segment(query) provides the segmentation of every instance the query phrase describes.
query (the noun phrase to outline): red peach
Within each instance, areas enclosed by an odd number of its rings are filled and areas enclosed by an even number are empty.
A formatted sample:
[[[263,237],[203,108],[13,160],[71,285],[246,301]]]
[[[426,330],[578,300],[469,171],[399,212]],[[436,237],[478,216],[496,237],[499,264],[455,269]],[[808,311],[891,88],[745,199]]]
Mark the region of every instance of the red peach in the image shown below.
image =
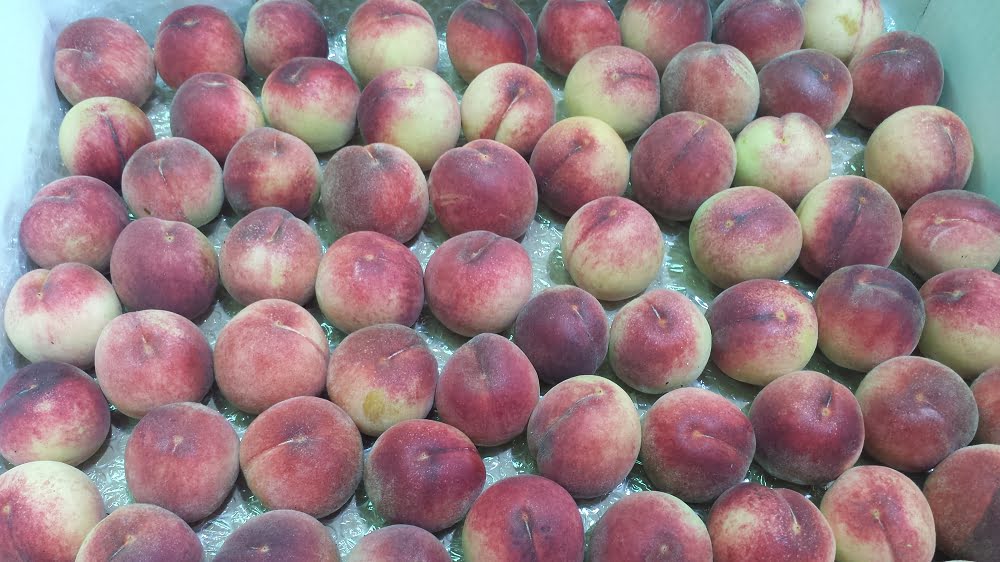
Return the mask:
[[[391,525],[372,531],[361,538],[347,557],[344,562],[393,562],[411,557],[422,562],[450,562],[451,558],[440,541],[431,533],[419,527],[399,524],[401,525]]]
[[[659,73],[662,73],[673,57],[684,48],[694,43],[711,40],[712,14],[708,0],[628,0],[622,9],[620,22],[623,45],[641,52],[651,60]]]
[[[346,49],[350,66],[362,84],[366,84],[382,73],[407,66],[418,66],[434,71],[437,65],[439,56],[438,37],[434,22],[427,10],[417,2],[410,0],[366,0],[351,15],[346,31]]]
[[[948,271],[931,278],[921,288],[920,293],[926,309],[926,322],[918,345],[922,355],[941,362],[958,372],[963,377],[969,379],[988,369],[1000,364],[1000,315],[996,314],[1000,307],[1000,274],[978,269],[957,269]]]
[[[590,542],[589,559],[593,562],[624,562],[638,560],[672,560],[698,562],[710,562],[712,558],[712,546],[706,526],[691,508],[677,498],[661,492],[644,491],[626,496],[612,505],[592,528]]]
[[[805,34],[803,44],[805,48],[821,49],[848,63],[870,42],[883,33],[884,27],[884,15],[880,0],[809,0],[803,7],[803,14],[805,18]]]
[[[979,424],[976,437],[976,442],[1000,445],[1000,367],[995,367],[986,371],[976,378],[971,387],[979,411]]]
[[[170,108],[170,120],[171,134],[176,137],[185,137],[205,147],[220,163],[224,163],[230,151],[240,138],[254,129],[265,126],[264,116],[254,96],[243,83],[229,75],[220,73],[201,73],[191,77],[178,88]]]
[[[579,59],[588,52],[599,47],[621,44],[621,31],[613,13],[606,2],[599,0],[547,0],[538,17],[537,24],[538,49],[543,63],[559,75],[566,76]]]
[[[556,106],[552,92],[547,82],[537,72],[526,66],[514,63],[502,63],[485,70],[470,82],[463,95],[460,108],[463,131],[467,140],[491,139],[511,147],[525,158],[531,155],[540,138],[556,122]]]
[[[314,562],[339,562],[340,558],[336,544],[330,535],[330,531],[314,518],[294,510],[275,510],[255,516],[231,533],[226,539],[215,558],[215,562],[279,562],[291,560]]]
[[[306,143],[292,135],[271,128],[263,127],[245,134],[233,147],[225,163],[223,178],[226,199],[236,212],[243,214],[266,207],[282,207],[301,219],[308,216],[313,206],[319,199],[319,184],[321,172],[318,159]]]
[[[109,97],[94,97],[87,99],[72,107],[65,115],[59,129],[58,142],[59,150],[63,163],[72,175],[92,176],[114,187],[120,186],[124,165],[140,147],[154,140],[155,136],[151,123],[141,109],[125,100]]]
[[[73,22],[60,32],[55,45],[54,68],[55,81],[60,91],[73,106],[88,98],[109,96],[124,99],[137,106],[143,105],[152,93],[156,76],[153,54],[148,44],[135,30],[125,23],[107,18],[87,18]]]
[[[992,270],[1000,263],[1000,205],[983,195],[962,190],[947,190],[931,193],[917,200],[908,210],[903,218],[903,230],[901,248],[903,260],[920,277],[927,279],[950,269],[973,268]]]
[[[455,8],[448,20],[446,36],[448,54],[456,71],[466,82],[470,82],[486,69],[499,64],[509,62],[530,66],[534,64],[537,53],[537,44],[535,30],[529,17],[514,0],[466,0]]]
[[[129,504],[116,509],[99,523],[87,534],[76,557],[76,562],[107,562],[111,560],[142,560],[146,562],[201,562],[204,558],[203,548],[198,537],[188,524],[171,512],[152,504]]]
[[[234,20],[220,9],[207,5],[194,5],[180,8],[174,11],[163,20],[157,30],[154,55],[156,70],[167,85],[175,89],[193,75],[205,72],[220,72],[241,80],[246,73],[242,32]]]
[[[815,49],[806,49],[789,52],[770,61],[759,71],[760,95],[759,115],[780,117],[790,113],[801,113],[811,118],[825,131],[831,131],[845,114],[852,98],[853,88],[851,75],[844,63],[829,53]]]
[[[571,116],[589,116],[601,119],[613,127],[623,140],[630,140],[642,134],[656,118],[659,109],[660,91],[659,75],[650,60],[639,52],[622,46],[605,46],[593,50],[582,56],[566,78],[564,90],[566,113]]]
[[[664,115],[679,112],[695,112],[716,120],[732,134],[736,134],[755,118],[761,98],[761,90],[755,70],[749,59],[735,47],[707,42],[697,42],[683,49],[667,64],[662,77],[662,110]]]
[[[923,490],[934,517],[938,548],[947,555],[972,560],[996,560],[1000,555],[1000,520],[997,516],[1000,511],[1000,445],[978,445],[961,449],[951,455],[935,468],[924,484]]]
[[[805,19],[797,0],[775,0],[764,2],[757,0],[725,0],[715,12],[713,39],[716,43],[728,44],[736,47],[745,54],[757,70],[775,58],[788,52],[800,49],[805,35]]]
[[[323,21],[315,7],[308,0],[262,0],[252,6],[248,15],[244,44],[247,60],[254,72],[265,78],[273,71],[287,61],[297,57],[317,57],[325,59],[329,54],[327,33]]]

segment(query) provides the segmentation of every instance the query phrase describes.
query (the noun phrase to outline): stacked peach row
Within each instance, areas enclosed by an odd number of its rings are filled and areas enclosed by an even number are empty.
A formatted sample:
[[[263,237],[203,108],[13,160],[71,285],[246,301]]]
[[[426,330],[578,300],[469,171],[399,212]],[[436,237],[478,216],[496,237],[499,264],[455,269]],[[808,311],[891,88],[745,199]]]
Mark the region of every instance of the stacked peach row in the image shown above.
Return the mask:
[[[71,106],[58,135],[68,177],[41,188],[21,222],[20,243],[37,268],[19,279],[5,302],[4,331],[27,362],[0,391],[0,454],[15,466],[0,477],[0,558],[36,560],[202,560],[202,547],[190,525],[217,514],[241,476],[268,510],[231,534],[216,559],[340,560],[337,547],[319,521],[341,510],[361,485],[387,526],[361,539],[347,560],[450,559],[435,535],[460,523],[464,556],[471,560],[583,560],[585,531],[576,500],[604,497],[640,465],[656,492],[634,493],[612,506],[589,533],[590,560],[930,560],[936,551],[983,561],[1000,557],[1000,274],[1000,205],[964,189],[974,161],[971,135],[958,115],[937,106],[944,72],[934,47],[915,34],[883,31],[879,0],[725,0],[712,16],[707,0],[629,0],[619,18],[600,0],[549,0],[535,24],[513,0],[468,0],[453,11],[446,34],[448,56],[467,86],[462,101],[435,71],[439,54],[436,26],[427,11],[411,0],[367,0],[354,12],[346,32],[350,71],[330,60],[325,22],[306,0],[264,0],[252,6],[245,32],[225,13],[209,6],[183,7],[161,22],[154,51],[128,25],[108,19],[84,19],[65,28],[56,45],[55,82]],[[106,516],[102,496],[77,466],[102,449],[112,420],[108,405],[137,421],[124,453],[125,475],[135,503]],[[676,289],[647,290],[662,273],[666,245],[658,220],[688,222],[691,257],[702,276],[722,290],[704,311]],[[560,254],[574,285],[557,285],[534,294],[533,266],[523,244],[540,204],[565,217]],[[866,176],[829,177],[832,155],[825,136],[844,116],[873,131],[864,155]],[[509,478],[487,487],[482,448],[504,445],[524,434],[538,474]],[[710,361],[730,378],[761,387],[747,412],[696,383]],[[467,338],[441,368],[415,326],[425,306],[448,330]],[[142,109],[157,75],[175,92],[169,138],[157,139]],[[219,284],[243,309],[224,326],[213,347],[196,324],[216,302]],[[827,488],[818,507],[798,492],[745,482],[752,461],[781,482]],[[409,247],[432,214],[448,237],[423,267]],[[255,416],[242,438],[219,412],[202,404],[213,385],[233,407]],[[839,368],[865,373],[855,391],[806,367],[817,350]],[[216,220],[226,203],[240,216],[217,252],[200,229]],[[537,58],[565,81],[565,118],[557,123],[553,91],[532,66]],[[821,283],[813,296],[778,281],[796,266]],[[327,249],[305,219],[316,210],[339,237]],[[660,397],[642,418],[624,386]],[[265,79],[259,101],[242,82],[247,67]],[[347,335],[332,349],[318,315]],[[922,286],[889,267],[899,252]],[[626,301],[610,323],[603,303]],[[705,523],[687,503],[712,507]],[[921,491],[910,477],[932,471]],[[857,466],[863,452],[883,466]],[[607,360],[616,379],[595,375]],[[365,146],[347,146],[358,128]],[[336,150],[322,170],[317,154]]]

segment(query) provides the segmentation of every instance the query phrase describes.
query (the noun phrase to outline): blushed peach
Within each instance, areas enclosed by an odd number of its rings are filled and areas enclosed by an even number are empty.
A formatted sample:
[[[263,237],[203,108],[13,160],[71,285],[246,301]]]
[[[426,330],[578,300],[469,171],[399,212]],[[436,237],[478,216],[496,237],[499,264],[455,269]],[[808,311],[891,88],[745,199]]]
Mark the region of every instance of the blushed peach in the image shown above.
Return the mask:
[[[851,75],[844,63],[829,53],[815,49],[805,49],[789,52],[770,61],[759,71],[760,97],[759,115],[780,117],[790,113],[801,113],[811,118],[825,131],[830,131],[844,116],[852,99],[853,87]]]
[[[1000,315],[995,314],[1000,307],[1000,274],[978,269],[957,269],[948,271],[931,278],[921,287],[920,292],[926,311],[926,321],[918,346],[924,356],[941,362],[953,369],[966,379],[970,379],[982,372],[1000,364]]]
[[[668,494],[651,491],[644,491],[626,496],[612,505],[592,528],[590,542],[589,559],[593,562],[623,562],[634,560],[674,559],[693,562],[708,562],[712,560],[712,545],[705,525],[694,511],[683,502]]]
[[[661,88],[662,92],[662,111],[664,115],[679,112],[695,112],[716,120],[732,134],[738,133],[756,116],[761,98],[761,90],[755,70],[749,59],[735,47],[702,41],[688,46],[675,55],[663,72]]]
[[[221,73],[201,73],[191,77],[178,88],[170,108],[170,126],[172,136],[188,138],[206,148],[220,163],[224,163],[230,151],[240,138],[251,131],[265,125],[264,116],[254,96],[244,84],[231,76]]]
[[[410,0],[366,0],[352,14],[348,22],[346,32],[346,48],[350,67],[362,84],[366,84],[382,73],[407,66],[418,66],[432,70],[436,69],[439,56],[438,36],[434,22],[427,10],[417,2]]]
[[[367,534],[360,539],[345,560],[347,562],[393,562],[410,557],[426,562],[450,562],[451,558],[440,541],[431,533],[419,527],[399,524],[379,528]]]
[[[903,231],[901,247],[903,261],[924,280],[951,269],[965,268],[994,269],[1000,262],[1000,205],[983,195],[962,190],[946,190],[928,194],[916,201],[908,210],[903,218]]]
[[[552,92],[547,82],[537,72],[526,66],[514,63],[502,63],[485,70],[470,82],[463,95],[460,108],[463,132],[467,140],[491,139],[511,147],[526,158],[530,155],[541,137],[556,121],[556,106]]]
[[[1000,445],[1000,367],[995,367],[986,371],[976,378],[971,387],[979,411],[979,424],[976,436],[976,442]]]
[[[123,99],[108,97],[93,97],[85,100],[74,106],[67,112],[60,125],[58,139],[59,150],[63,163],[72,175],[92,176],[114,187],[120,186],[122,174],[125,164],[140,147],[154,140],[155,136],[149,119],[138,107]]]
[[[218,562],[281,562],[287,560],[294,560],[306,562],[339,562],[340,558],[336,544],[330,535],[330,531],[314,518],[306,514],[291,510],[274,510],[255,516],[231,533],[226,539],[214,560]]]
[[[249,132],[234,145],[225,162],[223,181],[226,199],[235,211],[242,214],[266,207],[282,207],[301,219],[308,216],[313,205],[318,201],[320,193],[319,185],[321,173],[318,159],[306,143],[289,134],[265,126]]]
[[[73,106],[88,98],[109,96],[124,99],[137,106],[142,106],[152,93],[156,76],[153,53],[146,41],[129,25],[113,19],[98,17],[78,20],[65,27],[60,33],[55,43],[54,68],[55,81],[60,91]]]
[[[590,51],[599,47],[621,44],[621,31],[613,13],[607,3],[600,0],[547,0],[538,17],[537,24],[538,48],[543,64],[559,75],[566,76],[581,57]]]
[[[76,557],[76,562],[107,562],[116,558],[120,560],[142,560],[148,562],[201,562],[204,557],[203,547],[194,531],[178,516],[163,508],[149,504],[128,504],[116,509],[99,523],[87,534]]]
[[[623,45],[643,53],[654,63],[658,73],[662,73],[672,58],[685,47],[697,42],[709,41],[711,37],[712,23],[712,13],[708,0],[628,0],[621,11],[620,24]]]
[[[317,57],[325,59],[329,54],[327,33],[323,21],[315,7],[308,0],[262,0],[252,6],[249,13],[244,38],[244,48],[249,66],[259,75],[265,78],[282,64],[296,57]]]
[[[175,89],[192,76],[204,72],[220,72],[241,80],[246,73],[242,30],[230,16],[218,8],[208,5],[193,5],[176,9],[162,21],[157,30],[154,55],[156,70],[167,85]]]
[[[960,449],[939,464],[925,482],[923,490],[934,517],[938,548],[947,555],[972,560],[993,560],[1000,557],[1000,519],[996,515],[1000,510],[1000,445],[978,445]]]
[[[713,38],[715,42],[735,46],[748,57],[755,69],[759,69],[771,60],[781,55],[801,48],[805,33],[805,19],[797,0],[778,0],[766,2],[755,0],[726,0],[715,11]]]
[[[803,47],[820,49],[832,54],[847,64],[868,44],[884,32],[884,15],[880,0],[810,0],[802,7],[806,25]]]
[[[535,30],[529,17],[514,0],[466,0],[455,8],[448,20],[446,38],[448,54],[456,71],[465,81],[470,82],[486,69],[499,64],[510,62],[532,67],[537,55],[537,43]]]
[[[567,76],[564,89],[567,115],[596,117],[611,125],[624,140],[630,140],[639,136],[656,119],[660,97],[659,75],[650,60],[637,51],[622,46],[605,46],[593,50],[581,57]]]

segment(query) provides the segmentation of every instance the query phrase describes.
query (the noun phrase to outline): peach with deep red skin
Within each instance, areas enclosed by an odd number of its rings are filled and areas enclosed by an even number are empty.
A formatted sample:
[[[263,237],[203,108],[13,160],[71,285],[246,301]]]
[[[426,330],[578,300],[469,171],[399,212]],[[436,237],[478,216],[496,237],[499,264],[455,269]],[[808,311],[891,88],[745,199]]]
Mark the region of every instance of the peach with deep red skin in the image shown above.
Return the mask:
[[[755,118],[761,98],[761,90],[755,70],[749,59],[735,47],[707,42],[695,43],[683,49],[672,59],[663,72],[661,88],[662,94],[662,111],[664,115],[679,112],[695,112],[716,120],[731,134],[736,134]]]
[[[251,212],[237,222],[223,240],[219,255],[219,264],[221,281],[227,292],[238,302],[245,305],[264,299],[284,299],[303,306],[314,297],[317,274],[323,253],[320,238],[309,225],[286,210],[278,207],[265,207]]]
[[[859,562],[865,560],[932,560],[935,550],[935,526],[931,509],[920,490],[909,478],[890,468],[882,466],[858,466],[848,470],[824,494],[820,509],[831,527],[836,542],[837,560],[848,562]]]
[[[983,195],[962,190],[946,190],[928,194],[916,201],[908,210],[903,218],[903,230],[901,248],[903,259],[910,268],[922,278],[927,279],[950,269],[973,268],[992,270],[1000,263],[1000,205]]]
[[[230,16],[218,8],[207,5],[192,5],[175,10],[162,21],[157,31],[154,55],[156,70],[167,85],[175,89],[192,76],[204,72],[220,72],[241,80],[246,73],[242,30]]]
[[[622,196],[625,192],[629,178],[629,151],[625,144],[613,129],[602,121],[589,117],[570,117],[560,121],[545,131],[539,139],[531,156],[530,165],[535,176],[540,201],[561,215],[570,216],[585,204],[605,196]]]
[[[364,435],[379,436],[394,426],[409,420],[425,418],[433,405],[438,368],[437,362],[424,340],[413,329],[393,324],[380,324],[364,328],[347,336],[332,352],[327,372],[326,387],[330,399],[350,416]]]
[[[836,547],[833,531],[817,507],[802,495],[792,490],[767,487],[750,482],[740,484],[723,493],[713,505],[708,521],[708,532],[711,537],[714,560],[718,562],[732,562],[750,560],[793,560],[807,562],[834,562]]]
[[[395,562],[402,559],[411,558],[425,562],[450,562],[451,558],[440,541],[431,533],[419,527],[401,524],[388,526],[372,531],[361,538],[346,558],[345,562]]]
[[[788,52],[800,49],[805,35],[805,19],[797,0],[773,0],[765,2],[758,0],[726,0],[717,9],[714,16],[713,41],[734,46],[746,55],[757,70],[775,58]]]
[[[244,84],[231,76],[221,73],[201,73],[191,77],[178,88],[170,108],[170,120],[171,134],[176,137],[183,137],[194,141],[204,147],[221,163],[225,163],[227,156],[237,141],[252,130],[265,126],[264,116],[254,96]]]
[[[76,466],[92,456],[104,442],[110,429],[110,413],[100,387],[83,371],[66,363],[43,362],[30,365],[16,371],[0,390],[0,453],[11,464],[18,465],[37,460],[57,461]]]
[[[226,199],[235,211],[242,214],[266,207],[282,207],[301,219],[308,216],[313,206],[319,199],[321,171],[317,157],[305,142],[289,134],[267,127],[262,127],[249,132],[234,145],[225,162],[223,181]]]
[[[137,218],[151,216],[165,220],[186,222],[199,228],[212,221],[220,213],[224,199],[222,167],[207,150],[191,140],[179,137],[170,137],[156,140],[139,148],[127,162],[122,172],[121,189],[125,202]]]
[[[610,507],[592,529],[590,541],[589,560],[593,562],[623,562],[639,560],[674,560],[684,562],[710,562],[712,558],[712,546],[707,528],[695,512],[683,502],[668,494],[652,491],[645,491],[626,496]]]
[[[724,126],[710,117],[687,111],[667,115],[653,123],[639,139],[633,148],[631,163],[631,183],[636,200],[656,215],[671,221],[689,221],[704,201],[732,185],[737,164],[735,146],[732,138]]]
[[[460,108],[463,131],[467,140],[491,139],[511,147],[526,158],[531,155],[540,138],[556,122],[556,106],[552,92],[547,82],[534,70],[524,65],[513,63],[502,63],[485,70],[472,80],[464,92]]]
[[[662,73],[672,58],[685,47],[697,42],[709,41],[711,37],[712,23],[712,13],[708,0],[629,0],[622,9],[620,23],[623,45],[641,52],[652,61],[658,73]]]
[[[89,98],[108,96],[124,99],[140,107],[151,95],[156,77],[153,53],[146,41],[132,28],[123,22],[107,18],[87,18],[73,22],[60,32],[55,45],[54,68],[55,81],[60,91],[72,105]]]
[[[825,131],[830,131],[844,116],[852,99],[853,87],[851,75],[845,64],[829,53],[815,49],[805,49],[789,52],[770,61],[759,71],[760,95],[759,115],[780,117],[790,113],[801,113],[811,118]]]
[[[336,405],[322,398],[301,396],[282,401],[267,409],[250,423],[240,445],[240,465],[248,486],[255,496],[269,509],[292,509],[319,518],[327,517],[345,504],[353,495],[362,478],[362,437],[350,417]]]
[[[96,97],[87,99],[72,107],[66,114],[59,128],[58,141],[59,150],[63,163],[72,175],[91,176],[107,183],[113,187],[120,187],[124,165],[140,147],[154,140],[155,136],[151,123],[141,109],[125,100],[109,97]]]
[[[609,493],[624,480],[634,465],[639,453],[641,438],[640,419],[632,400],[617,384],[605,378],[592,375],[580,375],[563,381],[552,388],[540,400],[530,418],[527,427],[527,443],[529,451],[536,461],[540,475],[553,480],[564,488],[575,498],[595,498]]]
[[[847,115],[865,128],[873,129],[888,117],[901,109],[912,106],[937,104],[943,88],[944,74],[942,63],[934,46],[921,36],[905,31],[893,31],[876,38],[851,60],[849,68],[853,84],[853,94]]]
[[[424,279],[427,303],[434,316],[451,331],[469,337],[488,332],[498,333],[510,326],[521,309],[531,296],[533,279],[531,260],[523,246],[512,240],[487,231],[473,231],[459,235],[446,241],[438,247],[427,262]]]
[[[603,362],[608,352],[609,333],[608,322],[603,308],[596,298],[578,287],[565,285],[547,288],[527,302],[517,315],[513,331],[513,341],[528,357],[541,380],[552,385],[580,374],[593,374]]]
[[[642,421],[642,443],[639,457],[645,473],[656,488],[690,503],[710,502],[722,493],[743,480],[755,454],[756,441],[751,423],[741,410],[723,397],[707,390],[693,387],[674,390],[659,398],[647,412]]]
[[[466,0],[457,6],[448,20],[446,36],[448,54],[457,72],[465,81],[470,82],[486,69],[499,64],[510,62],[532,67],[537,55],[537,43],[535,30],[529,17],[514,0]]]
[[[239,473],[239,438],[229,422],[218,412],[198,403],[176,403],[157,407],[136,424],[129,438],[124,452],[125,474],[128,486],[136,502],[153,504],[168,509],[189,523],[199,521],[216,511],[230,494]]]
[[[968,560],[996,560],[1000,555],[1000,445],[978,445],[959,450],[939,464],[925,482],[923,490],[934,516],[938,548],[947,555]]]
[[[757,443],[755,459],[767,472],[780,479],[802,485],[818,485],[834,480],[858,461],[865,439],[865,426],[861,408],[849,389],[825,375],[812,371],[800,371],[780,377],[763,388],[754,399],[749,412]]]
[[[108,271],[111,252],[117,237],[129,222],[128,212],[122,200],[107,183],[87,176],[69,176],[55,181],[43,187],[34,196],[20,223],[18,239],[29,258],[39,267],[49,269],[61,263],[75,262],[87,265],[99,271]]]
[[[259,75],[265,78],[282,64],[296,57],[317,57],[325,59],[329,54],[327,33],[323,21],[315,7],[308,0],[263,0],[254,4],[249,13],[244,38],[244,48],[249,66]]]
[[[365,462],[364,477],[366,491],[378,514],[388,522],[414,525],[432,532],[438,532],[453,525],[463,518],[483,489],[486,476],[483,461],[472,442],[459,430],[440,422],[422,419],[403,421],[389,429],[376,440]]]
[[[176,515],[161,507],[149,504],[129,504],[116,509],[99,523],[87,534],[76,557],[76,562],[107,562],[111,560],[142,560],[146,562],[201,562],[204,557],[203,547],[191,527]]]
[[[538,49],[543,63],[559,75],[566,76],[581,57],[590,51],[599,47],[621,44],[621,31],[613,13],[607,3],[600,0],[547,0],[538,17],[537,26]]]
[[[407,66],[418,66],[432,70],[436,69],[439,56],[438,36],[434,22],[427,10],[417,2],[410,0],[366,0],[352,14],[346,28],[346,49],[350,66],[362,84],[366,84],[384,72]]]
[[[650,60],[639,52],[622,46],[605,46],[593,50],[582,56],[567,76],[564,89],[566,113],[571,116],[589,116],[598,118],[611,125],[624,140],[630,140],[639,136],[656,118],[659,109],[660,93],[659,75]]]
[[[223,396],[240,410],[253,414],[258,414],[281,401],[298,396],[317,396],[323,391],[329,350],[325,332],[313,316],[298,304],[278,299],[265,299],[249,305],[229,321],[218,334],[213,356],[216,382]]]
[[[38,269],[26,273],[15,282],[6,300],[4,311],[4,330],[16,350],[31,362],[60,361],[82,368],[93,365],[96,345],[102,329],[123,311],[114,289],[100,273],[86,265],[74,263],[56,265],[52,270]]]
[[[561,487],[551,480],[535,475],[520,475],[503,479],[486,489],[474,503],[463,524],[462,539],[463,552],[470,561],[523,560],[544,560],[554,562],[582,562],[584,555],[584,537],[582,519],[573,498]]]
[[[320,263],[316,281],[316,290],[318,305],[324,316],[337,328],[348,333],[376,324],[393,323],[411,327],[418,319],[424,303],[423,273],[417,258],[407,247],[388,237],[374,232],[361,231],[349,234],[339,239],[330,246]]]
[[[900,245],[902,234],[902,216],[892,197],[881,185],[860,176],[840,176],[828,179],[815,187],[803,198],[796,211],[803,231],[803,245],[798,262],[807,273],[821,280],[844,266],[864,264],[886,267],[891,263]]]
[[[971,387],[979,411],[979,424],[976,437],[976,442],[1000,445],[1000,367],[995,367],[986,371],[976,378]]]
[[[0,505],[4,506],[2,512],[3,524],[0,528],[0,560],[41,560],[57,562],[73,562],[86,536],[105,516],[105,507],[98,489],[82,472],[66,464],[52,461],[37,461],[14,467],[0,475]]]
[[[884,32],[884,15],[880,0],[809,0],[803,7],[803,14],[805,18],[805,33],[803,44],[805,48],[821,49],[834,55],[846,64],[868,44]]]
[[[938,191],[963,189],[970,175],[974,157],[973,142],[968,129],[960,117],[947,109],[935,106],[914,106],[900,110],[881,123],[872,134],[864,151],[864,168],[867,176],[884,187],[893,197],[901,209],[905,210],[927,194]]]
[[[743,186],[721,191],[708,199],[699,207],[692,220],[689,232],[689,244],[692,258],[699,271],[715,285],[726,288],[746,280],[759,278],[780,279],[789,271],[799,257],[802,245],[802,230],[794,211],[777,195],[761,187]]]
[[[663,393],[691,383],[701,375],[709,360],[711,345],[711,332],[701,310],[684,295],[674,290],[662,289],[648,292],[626,304],[616,315],[611,327],[609,341],[609,362],[616,375],[630,387],[645,393]]]
[[[814,308],[808,299],[792,287],[774,280],[762,279],[742,282],[720,293],[707,309],[706,317],[712,330],[712,360],[725,374],[739,381],[762,386],[781,376],[804,368],[816,350],[818,338],[818,322]]]
[[[1000,275],[989,271],[977,269],[957,269],[948,271],[931,278],[920,289],[926,312],[926,322],[918,346],[924,356],[941,362],[958,372],[963,378],[970,379],[987,370],[1000,364],[1000,317],[997,313],[1000,308]]]
[[[97,344],[95,356],[95,369],[97,381],[108,400],[122,413],[133,418],[141,418],[155,407],[176,402],[199,402],[207,394],[214,380],[212,357],[212,350],[204,334],[189,320],[175,313],[159,310],[144,310],[124,314],[111,321],[102,332]]]
[[[340,558],[336,544],[330,534],[330,530],[314,518],[306,514],[291,510],[275,510],[255,516],[231,533],[226,539],[214,560],[218,562],[280,562],[291,560],[314,562],[339,562]]]
[[[336,62],[316,57],[297,57],[282,64],[269,75],[261,90],[261,103],[264,114],[270,126],[300,138],[315,152],[327,152],[341,147],[351,139],[355,131],[357,111],[360,98],[360,89],[346,69]]]
[[[442,421],[461,430],[478,446],[496,446],[507,442],[524,432],[531,414],[539,398],[539,379],[527,356],[509,340],[496,334],[480,334],[456,350],[442,370],[436,386],[434,406]]]
[[[112,283],[123,305],[132,310],[159,309],[174,312],[191,319],[196,318],[209,309],[215,300],[219,274],[215,251],[210,241],[196,228],[186,223],[168,221],[146,216],[131,223],[122,232],[113,249],[110,268]]]

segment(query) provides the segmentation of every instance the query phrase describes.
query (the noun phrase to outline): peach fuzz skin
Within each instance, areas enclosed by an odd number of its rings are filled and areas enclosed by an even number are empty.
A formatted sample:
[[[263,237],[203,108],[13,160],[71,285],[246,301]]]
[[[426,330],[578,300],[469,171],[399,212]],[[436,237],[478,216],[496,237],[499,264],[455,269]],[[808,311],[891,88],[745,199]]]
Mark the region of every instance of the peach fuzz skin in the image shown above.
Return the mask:
[[[537,54],[537,42],[535,30],[529,17],[514,0],[467,0],[456,7],[449,19],[446,33],[447,49],[455,69],[465,81],[470,82],[489,67],[508,62],[529,66],[533,65]]]
[[[127,162],[139,148],[155,139],[152,124],[140,108],[122,99],[110,97],[94,97],[83,101],[70,109],[61,122],[58,135],[58,147],[63,162],[70,174],[94,177],[116,188],[120,187],[123,170]]]
[[[517,63],[502,63],[485,70],[472,80],[464,92],[460,108],[463,132],[468,140],[491,139],[511,147],[527,159],[544,133],[556,122],[556,106],[552,92],[546,80],[531,68]]]
[[[187,138],[206,148],[220,164],[224,163],[233,146],[245,135],[254,129],[265,126],[264,115],[254,96],[243,83],[227,74],[219,73],[201,73],[191,77],[178,88],[170,108],[170,129],[173,136]]]
[[[799,4],[796,0],[780,0],[765,2],[754,0],[727,0],[716,9],[713,25],[714,29],[713,38],[715,42],[732,45],[738,48],[745,54],[757,70],[776,57],[801,48],[805,33],[805,19]]]
[[[193,75],[204,72],[220,72],[241,79],[246,75],[246,66],[242,30],[230,16],[220,9],[207,5],[195,5],[176,9],[161,22],[156,34],[154,57],[157,72],[168,86],[175,89]]]
[[[733,46],[716,44],[706,41],[692,44],[681,51],[672,59],[663,72],[661,86],[663,115],[679,112],[695,112],[716,120],[732,134],[738,133],[756,116],[761,96],[761,89],[754,67],[746,56]]]
[[[201,562],[204,557],[203,548],[198,537],[188,524],[170,511],[151,504],[129,504],[117,508],[89,532],[76,556],[76,562],[106,562],[113,559],[185,562]]]
[[[427,10],[417,2],[410,0],[367,0],[353,12],[347,24],[346,35],[347,54],[350,66],[362,84],[367,84],[384,72],[407,66],[417,66],[436,71],[439,54],[438,38],[434,22]]]
[[[829,53],[813,49],[805,49],[789,52],[774,59],[759,71],[760,97],[759,115],[780,117],[790,113],[801,113],[811,118],[825,131],[831,131],[845,114],[852,99],[853,85],[850,73],[844,63]]]
[[[258,75],[265,78],[283,63],[297,57],[310,57],[327,58],[329,51],[327,33],[323,20],[313,4],[307,0],[262,0],[254,4],[249,11],[243,42],[248,64]]]
[[[304,218],[310,214],[313,206],[319,199],[321,172],[318,159],[306,143],[294,136],[268,127],[262,127],[251,131],[237,141],[226,159],[222,177],[226,199],[237,213],[243,214],[266,207],[279,207],[287,210],[297,217]]]
[[[925,282],[920,290],[926,312],[926,321],[918,346],[924,356],[941,362],[953,369],[965,379],[970,379],[1000,363],[1000,316],[996,312],[1000,307],[1000,275],[980,269],[956,269],[944,272]]]
[[[946,190],[929,194],[916,201],[908,210],[903,219],[903,230],[901,248],[903,260],[920,277],[927,279],[950,269],[973,268],[992,270],[1000,263],[1000,205],[980,194],[962,190]]]
[[[802,47],[820,49],[830,53],[847,64],[869,43],[884,32],[884,15],[880,0],[810,0],[803,6],[806,28]]]
[[[661,74],[672,58],[685,47],[697,42],[709,41],[711,37],[712,23],[712,13],[710,3],[706,0],[628,0],[621,11],[620,24],[623,45],[641,52],[653,62],[657,72]]]
[[[348,562],[393,562],[410,557],[426,562],[450,562],[451,558],[441,542],[431,533],[421,528],[412,525],[396,524],[377,529],[363,536],[344,560]]]
[[[537,21],[537,31],[538,47],[542,63],[558,74],[566,76],[579,59],[588,52],[599,47],[621,44],[621,31],[613,13],[607,3],[600,0],[548,0],[543,7]]]
[[[994,560],[1000,557],[1000,465],[1000,445],[977,445],[959,450],[943,461],[926,480],[923,490],[934,516],[938,548],[947,555],[968,560]]]
[[[277,562],[285,560],[308,560],[312,562],[340,562],[337,546],[326,527],[311,516],[292,510],[274,510],[255,516],[231,533],[224,543],[215,558],[215,562],[244,562],[251,560],[266,562]]]
[[[1000,366],[986,371],[976,378],[971,387],[979,412],[979,425],[976,437],[977,443],[982,443],[1000,445]]]
[[[712,560],[712,547],[706,526],[692,509],[677,498],[661,492],[644,491],[629,495],[619,500],[607,510],[591,531],[589,556],[592,562],[625,562],[637,560],[654,560],[666,556],[677,555],[681,559],[693,562],[707,562]]]
[[[122,22],[107,18],[85,18],[72,23],[61,31],[55,43],[54,69],[55,81],[61,93],[73,106],[88,98],[108,96],[124,99],[137,106],[143,105],[152,93],[156,76],[153,53],[146,41],[130,26]]]

